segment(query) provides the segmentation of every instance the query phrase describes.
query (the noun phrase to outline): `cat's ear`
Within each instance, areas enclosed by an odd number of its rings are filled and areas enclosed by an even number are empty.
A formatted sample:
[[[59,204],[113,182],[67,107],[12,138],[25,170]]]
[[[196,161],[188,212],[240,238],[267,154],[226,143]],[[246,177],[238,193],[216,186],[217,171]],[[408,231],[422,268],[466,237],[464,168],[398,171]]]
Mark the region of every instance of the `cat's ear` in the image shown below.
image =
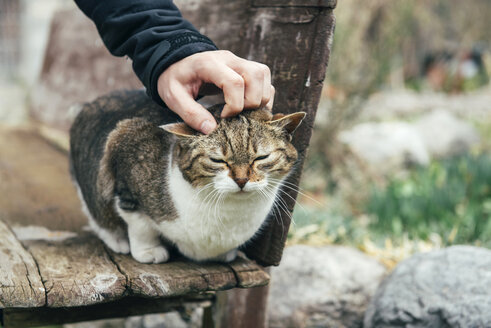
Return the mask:
[[[284,129],[291,135],[292,135],[294,131],[295,131],[302,121],[305,118],[306,114],[305,112],[297,112],[295,113],[286,115],[279,113],[273,115],[273,119],[268,123],[272,125],[280,127]]]
[[[190,127],[185,123],[170,123],[172,124],[161,125],[160,128],[179,137],[191,137],[199,135],[200,133]]]

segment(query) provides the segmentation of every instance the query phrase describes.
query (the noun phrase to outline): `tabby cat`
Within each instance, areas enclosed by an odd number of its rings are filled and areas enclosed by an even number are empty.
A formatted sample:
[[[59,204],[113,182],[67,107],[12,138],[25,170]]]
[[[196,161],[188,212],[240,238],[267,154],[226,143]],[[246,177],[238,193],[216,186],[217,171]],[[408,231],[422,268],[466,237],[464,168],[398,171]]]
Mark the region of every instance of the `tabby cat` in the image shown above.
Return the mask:
[[[70,130],[70,150],[71,171],[91,228],[108,247],[118,253],[130,253],[137,261],[145,263],[159,263],[169,260],[169,247],[175,247],[188,258],[199,261],[211,260],[230,261],[235,258],[237,247],[247,242],[260,228],[274,204],[276,195],[282,183],[294,166],[298,155],[290,141],[293,132],[305,116],[303,112],[287,115],[278,114],[273,117],[269,111],[262,109],[244,111],[236,117],[220,119],[221,104],[210,108],[218,123],[217,129],[209,135],[204,135],[179,122],[174,114],[153,103],[142,91],[121,91],[100,98],[82,108]]]

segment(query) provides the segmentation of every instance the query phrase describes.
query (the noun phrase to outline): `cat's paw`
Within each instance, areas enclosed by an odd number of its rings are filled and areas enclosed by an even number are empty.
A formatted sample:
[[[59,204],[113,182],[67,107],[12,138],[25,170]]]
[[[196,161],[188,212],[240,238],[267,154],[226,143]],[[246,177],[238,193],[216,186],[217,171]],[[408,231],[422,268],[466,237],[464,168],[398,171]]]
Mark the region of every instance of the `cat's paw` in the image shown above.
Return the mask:
[[[101,231],[98,231],[98,235],[111,250],[117,253],[123,254],[127,254],[130,252],[130,248],[129,241],[127,237],[121,234],[109,233],[110,232],[101,233]]]
[[[158,246],[138,249],[132,249],[131,253],[134,259],[141,263],[162,263],[168,261],[169,257],[169,253],[165,247],[161,245]]]
[[[130,252],[130,246],[127,238],[119,238],[114,240],[114,241],[115,242],[110,245],[108,243],[108,245],[114,252],[122,254],[129,254]]]
[[[233,249],[233,250],[227,252],[212,259],[214,260],[227,263],[232,262],[237,256],[237,249]]]

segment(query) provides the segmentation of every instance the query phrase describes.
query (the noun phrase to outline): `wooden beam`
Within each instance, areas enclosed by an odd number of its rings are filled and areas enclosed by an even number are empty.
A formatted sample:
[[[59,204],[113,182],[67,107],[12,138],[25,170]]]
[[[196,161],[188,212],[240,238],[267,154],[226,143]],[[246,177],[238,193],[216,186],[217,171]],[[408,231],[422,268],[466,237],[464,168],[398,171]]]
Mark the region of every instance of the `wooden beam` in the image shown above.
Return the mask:
[[[252,5],[256,7],[314,7],[327,8],[334,9],[337,4],[337,0],[254,0]]]
[[[162,313],[182,309],[186,306],[191,306],[210,307],[214,298],[214,294],[204,294],[202,295],[188,295],[185,297],[163,298],[158,299],[139,297],[129,297],[119,300],[87,306],[50,308],[45,307],[37,308],[15,308],[3,309],[3,325],[7,328],[20,328],[31,327],[88,321],[110,318],[119,318],[154,313]]]

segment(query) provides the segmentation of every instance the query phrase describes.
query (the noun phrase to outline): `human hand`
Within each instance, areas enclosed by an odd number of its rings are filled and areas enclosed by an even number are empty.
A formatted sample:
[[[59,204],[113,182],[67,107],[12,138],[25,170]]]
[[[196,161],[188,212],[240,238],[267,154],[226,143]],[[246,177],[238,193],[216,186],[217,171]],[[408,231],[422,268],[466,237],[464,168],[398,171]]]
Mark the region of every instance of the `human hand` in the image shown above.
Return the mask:
[[[216,122],[212,115],[201,105],[195,101],[199,91],[205,84],[210,83],[223,90],[225,103],[221,116],[226,117],[237,115],[245,108],[256,108],[264,106],[271,110],[274,98],[274,88],[271,84],[271,74],[269,69],[266,65],[240,58],[228,51],[219,50],[196,53],[177,62],[168,67],[159,77],[157,86],[159,95],[169,108],[182,118],[192,128],[206,134],[212,132],[216,127]]]

